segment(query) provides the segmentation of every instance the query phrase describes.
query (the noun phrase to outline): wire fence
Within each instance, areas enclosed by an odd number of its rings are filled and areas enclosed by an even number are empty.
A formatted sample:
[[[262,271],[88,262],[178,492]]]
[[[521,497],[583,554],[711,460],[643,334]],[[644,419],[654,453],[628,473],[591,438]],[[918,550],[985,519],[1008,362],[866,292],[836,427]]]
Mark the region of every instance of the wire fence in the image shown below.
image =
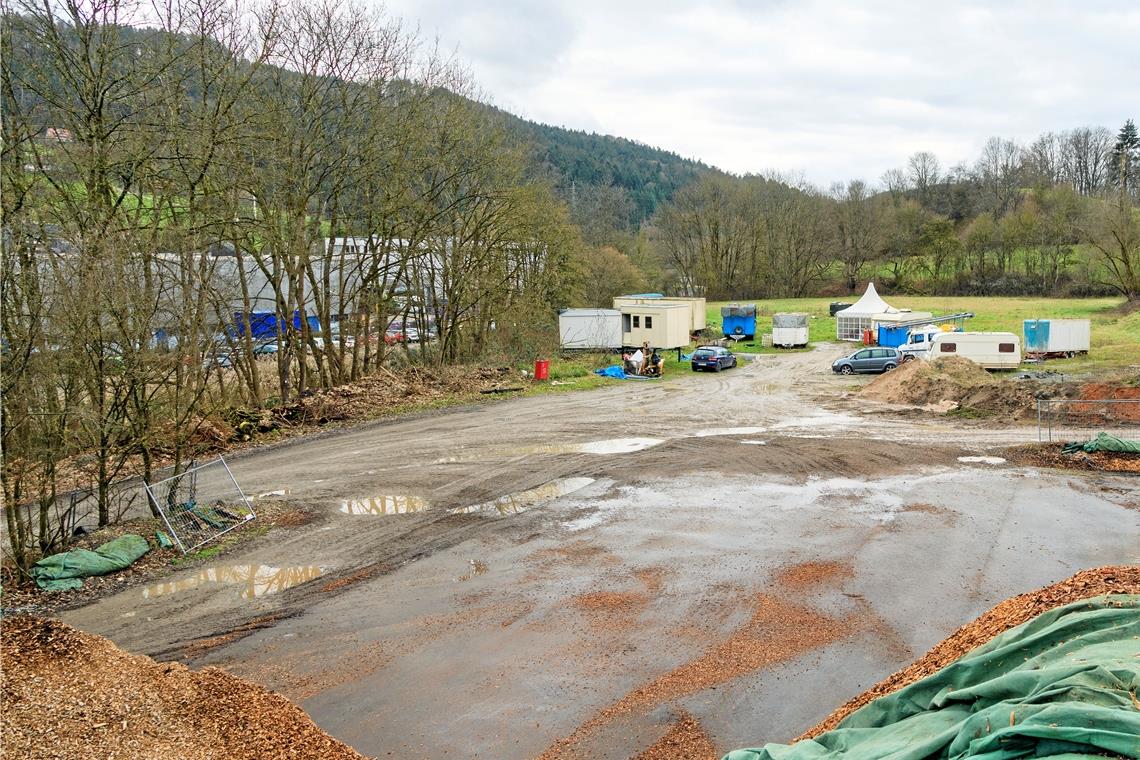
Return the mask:
[[[251,501],[242,491],[223,458],[219,459],[193,467],[164,480],[143,485],[151,503],[157,509],[180,551],[185,554],[256,518]]]
[[[1038,438],[1039,442],[1070,442],[1091,440],[1102,432],[1124,439],[1140,440],[1140,399],[1037,399],[1037,418]]]

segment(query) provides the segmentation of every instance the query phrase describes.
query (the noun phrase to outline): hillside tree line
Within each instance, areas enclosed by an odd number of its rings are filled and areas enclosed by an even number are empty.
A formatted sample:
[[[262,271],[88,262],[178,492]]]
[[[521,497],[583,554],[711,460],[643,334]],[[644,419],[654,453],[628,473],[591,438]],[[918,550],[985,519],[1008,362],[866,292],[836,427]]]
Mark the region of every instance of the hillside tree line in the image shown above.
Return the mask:
[[[14,1],[3,15],[2,60],[3,152],[0,173],[2,207],[3,485],[10,547],[19,565],[65,540],[57,513],[60,494],[80,481],[93,483],[100,526],[114,520],[110,486],[129,472],[149,476],[158,461],[182,465],[199,424],[220,409],[286,404],[313,389],[333,387],[379,371],[395,349],[383,340],[392,324],[420,326],[419,343],[400,353],[428,363],[460,362],[525,344],[531,312],[572,297],[581,256],[580,239],[553,187],[530,173],[526,147],[509,137],[495,113],[471,107],[472,82],[460,69],[387,16],[343,0],[271,0],[248,7],[233,0],[65,0],[58,2]],[[276,326],[269,340],[257,336],[254,315],[268,312]]]
[[[655,216],[650,233],[663,287],[719,299],[853,293],[860,283],[877,276],[889,290],[900,292],[987,295],[1121,295],[1132,301],[1140,298],[1140,138],[1131,119],[1115,135],[1103,127],[1044,134],[1027,146],[996,137],[988,140],[974,164],[943,168],[934,153],[917,152],[901,167],[885,172],[876,188],[859,179],[824,189],[787,179],[709,174],[679,191]]]

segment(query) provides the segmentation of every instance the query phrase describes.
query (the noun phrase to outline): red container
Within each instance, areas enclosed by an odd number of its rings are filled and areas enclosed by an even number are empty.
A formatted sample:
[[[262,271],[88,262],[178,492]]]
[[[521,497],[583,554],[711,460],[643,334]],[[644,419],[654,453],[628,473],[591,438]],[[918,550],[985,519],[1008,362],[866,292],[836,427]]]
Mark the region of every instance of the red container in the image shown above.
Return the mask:
[[[549,380],[549,360],[537,359],[534,366],[534,378],[536,381]]]

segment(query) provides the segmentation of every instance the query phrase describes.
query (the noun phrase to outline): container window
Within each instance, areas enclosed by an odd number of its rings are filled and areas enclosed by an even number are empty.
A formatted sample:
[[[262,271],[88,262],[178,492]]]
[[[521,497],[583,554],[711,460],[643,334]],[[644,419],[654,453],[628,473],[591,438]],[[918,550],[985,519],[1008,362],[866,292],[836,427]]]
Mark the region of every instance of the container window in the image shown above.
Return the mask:
[[[1015,344],[1011,343],[999,343],[998,347],[999,353],[1015,353]]]
[[[650,329],[652,328],[652,319],[654,319],[650,316],[646,316],[645,319],[645,328]]]
[[[640,316],[634,316],[632,317],[633,323],[633,327],[635,328],[639,328],[640,326]]]
[[[628,314],[622,314],[623,322],[623,332],[629,333],[631,329],[631,316]]]
[[[956,343],[945,342],[940,344],[940,352],[945,353],[956,353]]]

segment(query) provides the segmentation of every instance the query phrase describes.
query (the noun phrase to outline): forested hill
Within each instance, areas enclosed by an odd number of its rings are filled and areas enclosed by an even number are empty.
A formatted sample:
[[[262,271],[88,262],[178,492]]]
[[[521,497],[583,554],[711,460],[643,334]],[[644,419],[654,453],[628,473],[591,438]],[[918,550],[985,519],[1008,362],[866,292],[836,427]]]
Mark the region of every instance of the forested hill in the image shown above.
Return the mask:
[[[507,129],[532,146],[534,159],[553,174],[560,193],[569,203],[580,193],[587,193],[591,187],[613,187],[622,189],[629,202],[628,222],[634,226],[652,216],[660,204],[671,200],[675,192],[703,174],[714,170],[701,162],[624,138],[570,129],[532,122],[498,109],[492,109],[500,116]]]

